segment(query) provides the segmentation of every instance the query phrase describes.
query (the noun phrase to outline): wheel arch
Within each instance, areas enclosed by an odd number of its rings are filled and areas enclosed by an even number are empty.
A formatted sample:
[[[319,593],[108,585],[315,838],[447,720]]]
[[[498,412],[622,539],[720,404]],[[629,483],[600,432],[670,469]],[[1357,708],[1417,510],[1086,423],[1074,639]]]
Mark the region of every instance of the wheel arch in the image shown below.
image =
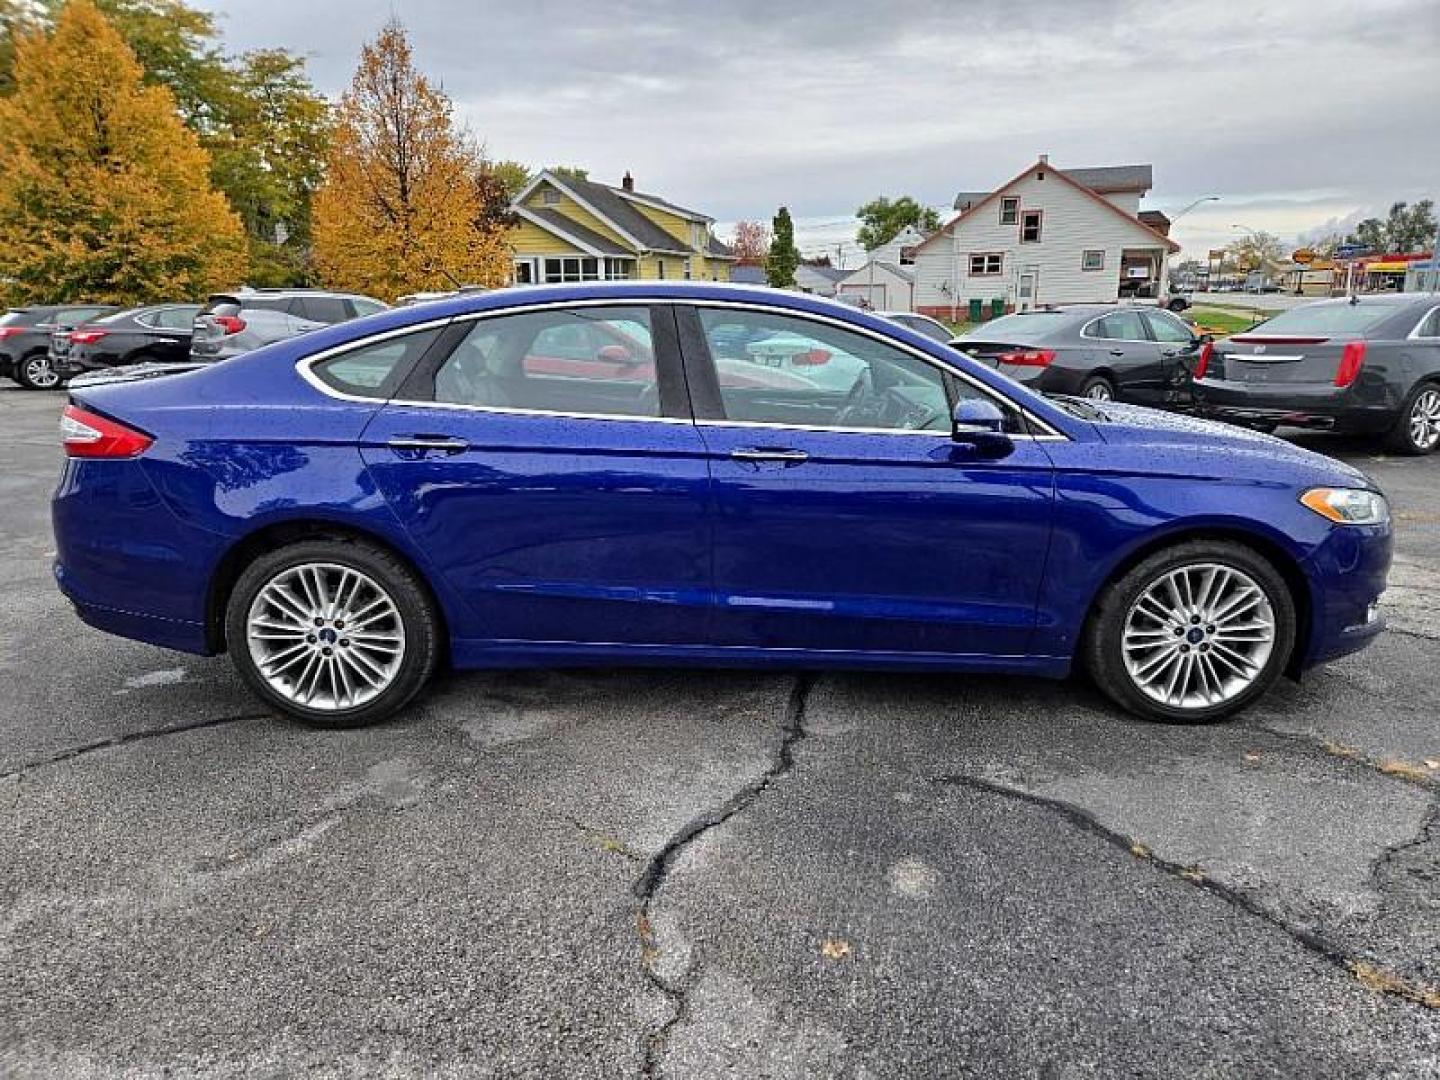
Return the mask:
[[[205,639],[207,648],[213,655],[226,651],[225,628],[225,613],[235,585],[245,568],[262,555],[302,541],[321,540],[360,541],[385,550],[411,570],[427,595],[439,624],[441,648],[447,649],[450,635],[448,616],[427,575],[410,554],[378,532],[322,519],[296,519],[270,523],[242,537],[225,552],[211,576],[205,607]]]
[[[1297,679],[1312,639],[1314,603],[1310,585],[1298,559],[1278,542],[1262,533],[1233,525],[1198,524],[1151,536],[1126,553],[1111,569],[1097,590],[1087,610],[1080,638],[1086,640],[1100,607],[1100,602],[1109,587],[1141,562],[1165,548],[1192,541],[1226,541],[1247,547],[1270,562],[1285,582],[1295,606],[1296,633],[1290,656],[1286,658],[1285,674]]]

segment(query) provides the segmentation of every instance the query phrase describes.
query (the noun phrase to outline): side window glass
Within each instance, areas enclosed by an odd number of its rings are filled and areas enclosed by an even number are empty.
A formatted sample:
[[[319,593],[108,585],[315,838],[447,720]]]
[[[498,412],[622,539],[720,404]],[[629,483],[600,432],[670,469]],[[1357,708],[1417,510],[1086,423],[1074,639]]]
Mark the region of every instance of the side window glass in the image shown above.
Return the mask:
[[[1417,337],[1435,338],[1440,336],[1440,308],[1431,311],[1415,332]]]
[[[368,316],[385,310],[384,305],[377,302],[361,298],[351,298],[349,302],[358,317]]]
[[[1139,312],[1133,311],[1121,311],[1105,316],[1100,325],[1105,328],[1104,337],[1111,339],[1137,341],[1148,340]]]
[[[760,312],[699,308],[699,317],[715,367],[726,418],[737,421],[854,429],[949,431],[951,422],[945,375],[936,367],[900,349],[865,335],[796,317]]]
[[[410,368],[432,344],[439,332],[437,328],[387,339],[351,350],[316,364],[312,370],[323,382],[340,392],[356,396],[384,399],[389,398]]]
[[[334,324],[346,321],[350,318],[350,312],[344,300],[337,297],[312,297],[302,298],[299,316],[313,321]]]
[[[1185,325],[1173,316],[1157,313],[1148,313],[1146,318],[1156,339],[1163,343],[1189,344],[1193,339],[1193,335]]]
[[[192,329],[196,312],[193,308],[171,308],[160,311],[156,324],[161,328],[175,330]]]
[[[441,366],[435,377],[434,397],[437,402],[517,410],[607,416],[661,416],[648,309],[631,307],[587,307],[549,310],[481,319]]]

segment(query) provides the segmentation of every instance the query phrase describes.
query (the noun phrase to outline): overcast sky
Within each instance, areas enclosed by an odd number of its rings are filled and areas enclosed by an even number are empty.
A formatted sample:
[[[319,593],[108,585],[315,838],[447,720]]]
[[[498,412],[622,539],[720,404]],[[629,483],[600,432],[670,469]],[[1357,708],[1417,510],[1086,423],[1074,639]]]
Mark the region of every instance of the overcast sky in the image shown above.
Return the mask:
[[[1046,152],[1058,167],[1153,163],[1155,185],[1144,206],[1173,213],[1200,196],[1221,195],[1176,223],[1174,236],[1193,255],[1238,236],[1234,224],[1273,231],[1286,240],[1383,211],[1392,200],[1440,196],[1440,0],[1269,0],[1139,3],[1122,0],[827,0],[823,3],[756,0],[200,0],[217,12],[232,50],[279,45],[307,55],[316,85],[334,95],[347,85],[361,45],[393,13],[409,27],[420,67],[442,83],[493,157],[580,165],[612,184],[629,168],[640,187],[730,222],[742,217],[767,218],[784,202],[803,223],[802,248],[850,239],[854,208],[877,194],[908,194],[947,210],[956,191],[993,188]]]

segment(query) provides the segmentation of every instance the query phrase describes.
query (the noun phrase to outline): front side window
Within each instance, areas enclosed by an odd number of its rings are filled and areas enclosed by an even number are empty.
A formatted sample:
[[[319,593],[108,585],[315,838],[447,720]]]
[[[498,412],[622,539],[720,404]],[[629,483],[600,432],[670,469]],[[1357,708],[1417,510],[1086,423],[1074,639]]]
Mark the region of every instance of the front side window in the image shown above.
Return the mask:
[[[477,320],[472,330],[440,367],[435,376],[434,399],[443,403],[515,410],[605,416],[660,416],[660,407],[649,310],[642,307],[585,307],[496,316]]]
[[[1188,327],[1178,319],[1166,313],[1154,312],[1146,312],[1145,317],[1156,340],[1169,344],[1190,344],[1195,337]]]
[[[1003,253],[975,253],[970,256],[970,276],[995,276],[1001,274],[1003,265]]]
[[[406,374],[432,344],[439,333],[438,327],[394,337],[352,349],[315,364],[311,370],[325,384],[342,393],[360,397],[384,399],[391,397]]]
[[[1090,335],[1113,340],[1148,341],[1139,312],[1133,311],[1122,311],[1105,316],[1093,328]]]
[[[345,301],[338,297],[308,296],[300,299],[300,307],[296,314],[300,317],[308,320],[332,325],[346,321],[351,317]]]
[[[1041,239],[1041,235],[1043,215],[1042,210],[1024,211],[1021,220],[1021,230],[1020,239],[1022,243],[1038,243]]]
[[[726,420],[821,428],[948,432],[951,425],[951,383],[959,394],[978,393],[959,380],[948,379],[941,369],[908,352],[874,338],[837,327],[792,316],[763,312],[700,308],[700,322],[716,372]]]

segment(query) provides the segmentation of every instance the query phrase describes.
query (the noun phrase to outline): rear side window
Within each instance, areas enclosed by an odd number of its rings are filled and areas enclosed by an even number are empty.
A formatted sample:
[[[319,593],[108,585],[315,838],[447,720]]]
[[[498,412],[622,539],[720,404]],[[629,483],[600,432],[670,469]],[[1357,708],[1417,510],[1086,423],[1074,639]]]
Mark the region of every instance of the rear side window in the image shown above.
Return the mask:
[[[3,316],[0,316],[0,326],[28,325],[33,320],[33,314],[27,311],[15,310],[6,312]]]
[[[69,325],[77,325],[82,322],[91,321],[99,315],[108,313],[109,309],[97,307],[84,307],[64,310],[57,314],[56,321]]]
[[[1396,308],[1388,305],[1340,302],[1302,306],[1282,313],[1253,328],[1249,333],[1272,335],[1300,335],[1363,334],[1395,314]]]
[[[1001,317],[971,331],[969,336],[997,341],[1013,341],[1024,343],[1049,333],[1061,327],[1071,316],[1061,312],[1046,312],[1020,313]]]
[[[410,369],[424,354],[439,334],[438,327],[363,345],[315,364],[310,370],[325,384],[342,393],[355,396],[380,399],[389,398]]]
[[[164,309],[152,315],[151,320],[152,324],[162,329],[183,330],[191,329],[198,309],[193,307],[177,307]]]
[[[350,298],[349,302],[357,316],[361,317],[378,313],[387,309],[385,305],[376,301],[360,298]]]
[[[1431,338],[1440,337],[1440,307],[1431,310],[1427,317],[1419,324],[1413,336]]]
[[[346,321],[351,317],[351,312],[345,300],[338,297],[308,296],[299,299],[297,308],[292,308],[292,314],[311,321],[334,324]]]

